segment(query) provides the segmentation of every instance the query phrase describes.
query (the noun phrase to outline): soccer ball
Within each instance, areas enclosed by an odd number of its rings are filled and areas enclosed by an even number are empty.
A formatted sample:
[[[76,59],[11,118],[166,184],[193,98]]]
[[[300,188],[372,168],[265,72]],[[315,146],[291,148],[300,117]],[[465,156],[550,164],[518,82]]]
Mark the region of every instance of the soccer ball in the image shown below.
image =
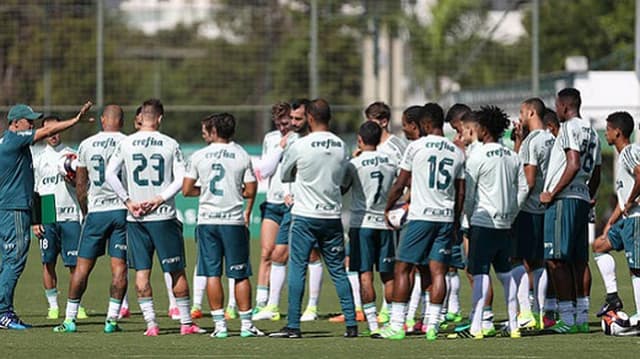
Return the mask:
[[[605,335],[617,336],[628,330],[631,326],[630,318],[625,312],[612,310],[607,312],[602,316],[601,321],[601,326],[603,331]]]
[[[402,204],[398,204],[394,205],[392,209],[388,213],[388,217],[389,223],[394,229],[398,229],[402,227],[406,222],[408,213],[409,205],[407,202]]]
[[[65,177],[65,180],[69,181],[73,181],[75,179],[78,160],[77,159],[77,155],[74,153],[66,153],[60,157],[58,164],[58,170],[61,175]]]

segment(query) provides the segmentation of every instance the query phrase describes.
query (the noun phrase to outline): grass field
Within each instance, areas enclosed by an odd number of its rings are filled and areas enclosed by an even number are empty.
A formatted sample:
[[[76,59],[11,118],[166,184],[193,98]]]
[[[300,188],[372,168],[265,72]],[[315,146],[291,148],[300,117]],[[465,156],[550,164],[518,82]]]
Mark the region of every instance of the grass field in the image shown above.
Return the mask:
[[[599,322],[592,316],[591,334],[530,336],[518,340],[499,338],[491,338],[480,341],[468,340],[439,340],[429,343],[421,336],[413,336],[398,342],[374,340],[368,338],[348,339],[340,338],[345,327],[326,321],[328,315],[339,311],[336,294],[327,274],[319,307],[324,319],[310,323],[303,323],[303,340],[293,340],[262,338],[243,339],[238,336],[240,323],[237,319],[228,323],[233,337],[223,340],[210,339],[208,335],[180,337],[179,324],[166,317],[167,299],[161,274],[157,269],[153,276],[153,286],[155,290],[155,307],[160,320],[161,336],[154,338],[142,337],[145,325],[135,300],[132,304],[133,315],[130,319],[122,321],[123,332],[109,335],[101,333],[107,304],[110,275],[106,258],[100,259],[91,278],[83,302],[92,317],[79,321],[78,334],[56,334],[50,329],[59,322],[45,320],[47,306],[42,287],[38,248],[35,241],[31,249],[29,262],[19,284],[16,296],[16,309],[25,321],[34,325],[33,329],[24,332],[0,331],[3,357],[9,358],[72,357],[92,358],[107,357],[167,358],[221,357],[301,357],[307,358],[344,357],[356,358],[369,357],[404,357],[417,356],[453,358],[501,357],[506,358],[531,358],[554,357],[558,358],[597,357],[636,358],[640,349],[640,337],[626,338],[605,337],[600,331]],[[629,278],[623,256],[617,254],[619,289],[629,314],[633,313],[634,308]],[[591,312],[595,312],[600,304],[604,294],[601,277],[594,272]],[[68,272],[59,265],[59,301],[63,315],[68,285]],[[496,288],[496,299],[494,306],[497,321],[503,321],[506,316],[500,288]],[[283,320],[277,322],[259,321],[256,325],[267,332],[277,330],[287,322]],[[470,297],[468,284],[462,284],[462,301],[464,312],[468,312]],[[194,241],[187,241],[190,274],[194,261]],[[256,269],[259,251],[257,241],[253,241],[253,262]],[[198,321],[200,325],[211,331],[212,320],[208,317]],[[360,330],[364,329],[366,324],[360,323]],[[281,313],[287,309],[281,306]]]

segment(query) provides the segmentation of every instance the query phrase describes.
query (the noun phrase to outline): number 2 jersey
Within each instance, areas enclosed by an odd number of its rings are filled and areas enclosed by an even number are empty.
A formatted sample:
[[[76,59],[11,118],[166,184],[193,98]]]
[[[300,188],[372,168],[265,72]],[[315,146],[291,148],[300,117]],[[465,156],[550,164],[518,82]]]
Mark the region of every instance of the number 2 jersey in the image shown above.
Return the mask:
[[[407,148],[400,166],[401,170],[411,172],[411,199],[408,216],[408,220],[420,220],[438,222],[454,222],[455,188],[455,180],[464,178],[464,153],[447,138],[435,135],[429,135],[420,138],[410,143]]]
[[[174,182],[174,174],[183,174],[185,165],[183,155],[177,141],[166,135],[156,131],[140,131],[126,137],[119,142],[112,156],[109,167],[111,167],[111,162],[115,163],[118,167],[124,163],[123,176],[130,199],[135,202],[148,201],[161,194]],[[176,218],[174,193],[153,212],[139,218],[135,217],[128,213],[128,221],[154,221],[167,220]]]
[[[78,149],[78,166],[87,168],[89,184],[88,195],[88,212],[97,212],[127,209],[111,188],[105,181],[105,175],[106,167],[119,142],[127,136],[119,132],[101,132],[82,141]]]
[[[566,150],[573,150],[579,152],[580,156],[580,167],[577,173],[570,183],[555,197],[558,198],[574,198],[586,201],[590,201],[590,196],[588,184],[593,172],[594,167],[601,164],[601,153],[599,140],[597,135],[591,126],[588,120],[575,117],[562,123],[557,138],[551,151],[547,173],[544,186],[545,191],[552,192],[558,183],[566,167]]]
[[[72,149],[60,143],[58,146],[54,147],[48,145],[35,157],[34,164],[34,168],[35,190],[41,195],[48,195],[53,194],[55,199],[56,215],[57,222],[66,221],[79,221],[81,216],[76,196],[75,187],[65,181],[63,175],[59,173],[58,165],[65,154],[76,153]]]
[[[256,181],[249,154],[238,144],[232,143],[213,143],[204,148],[197,151],[191,157],[189,167],[185,176],[192,179],[201,181],[201,191],[199,199],[198,220],[198,225],[205,224],[244,225],[243,208],[243,184]]]

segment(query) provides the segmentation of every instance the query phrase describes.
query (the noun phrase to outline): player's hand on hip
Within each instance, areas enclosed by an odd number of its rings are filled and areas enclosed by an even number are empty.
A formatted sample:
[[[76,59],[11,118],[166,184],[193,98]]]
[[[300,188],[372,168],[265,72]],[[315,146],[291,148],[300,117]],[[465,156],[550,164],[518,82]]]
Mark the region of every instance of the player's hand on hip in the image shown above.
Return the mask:
[[[284,203],[289,207],[291,207],[294,203],[294,199],[292,194],[286,194],[284,198]]]
[[[250,219],[251,213],[248,211],[244,211],[243,216],[244,222],[247,227],[250,225]]]
[[[37,224],[32,226],[32,230],[34,234],[37,238],[43,238],[44,236],[44,226],[41,224]]]

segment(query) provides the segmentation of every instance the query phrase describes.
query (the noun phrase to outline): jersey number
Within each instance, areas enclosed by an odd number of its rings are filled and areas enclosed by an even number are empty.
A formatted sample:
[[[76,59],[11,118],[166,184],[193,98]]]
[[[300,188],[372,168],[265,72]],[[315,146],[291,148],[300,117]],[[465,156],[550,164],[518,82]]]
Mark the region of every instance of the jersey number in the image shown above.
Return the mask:
[[[214,171],[218,173],[211,178],[209,188],[212,195],[217,196],[223,196],[223,192],[224,193],[222,189],[216,189],[215,187],[216,183],[222,180],[226,172],[224,168],[221,164],[217,163],[216,163],[212,165],[212,171]]]
[[[151,185],[158,186],[164,183],[164,178],[165,166],[164,159],[161,154],[155,153],[150,156],[148,161],[144,154],[133,154],[132,159],[138,163],[133,172],[134,181],[137,185],[142,186],[149,186],[149,179],[141,178],[141,172],[147,168],[149,160],[153,162],[152,163],[151,168],[157,172],[156,179],[151,181]]]
[[[384,179],[384,174],[380,171],[375,171],[370,173],[370,177],[373,179],[377,179],[378,183],[376,192],[374,196],[374,204],[377,204],[381,198],[382,187]]]
[[[595,161],[592,155],[593,150],[596,146],[596,142],[590,142],[590,143],[586,140],[584,140],[581,147],[581,154],[584,154],[584,159],[582,165],[583,172],[590,173],[594,166]]]
[[[429,166],[429,188],[436,188],[436,185],[438,190],[444,190],[448,188],[451,184],[452,178],[449,168],[453,165],[454,161],[450,158],[444,158],[438,162],[436,156],[431,156],[428,158]]]
[[[92,184],[96,186],[100,186],[104,184],[105,180],[105,162],[104,158],[100,155],[96,154],[89,159],[97,164],[92,168],[98,173],[98,179],[93,181],[92,180]]]

